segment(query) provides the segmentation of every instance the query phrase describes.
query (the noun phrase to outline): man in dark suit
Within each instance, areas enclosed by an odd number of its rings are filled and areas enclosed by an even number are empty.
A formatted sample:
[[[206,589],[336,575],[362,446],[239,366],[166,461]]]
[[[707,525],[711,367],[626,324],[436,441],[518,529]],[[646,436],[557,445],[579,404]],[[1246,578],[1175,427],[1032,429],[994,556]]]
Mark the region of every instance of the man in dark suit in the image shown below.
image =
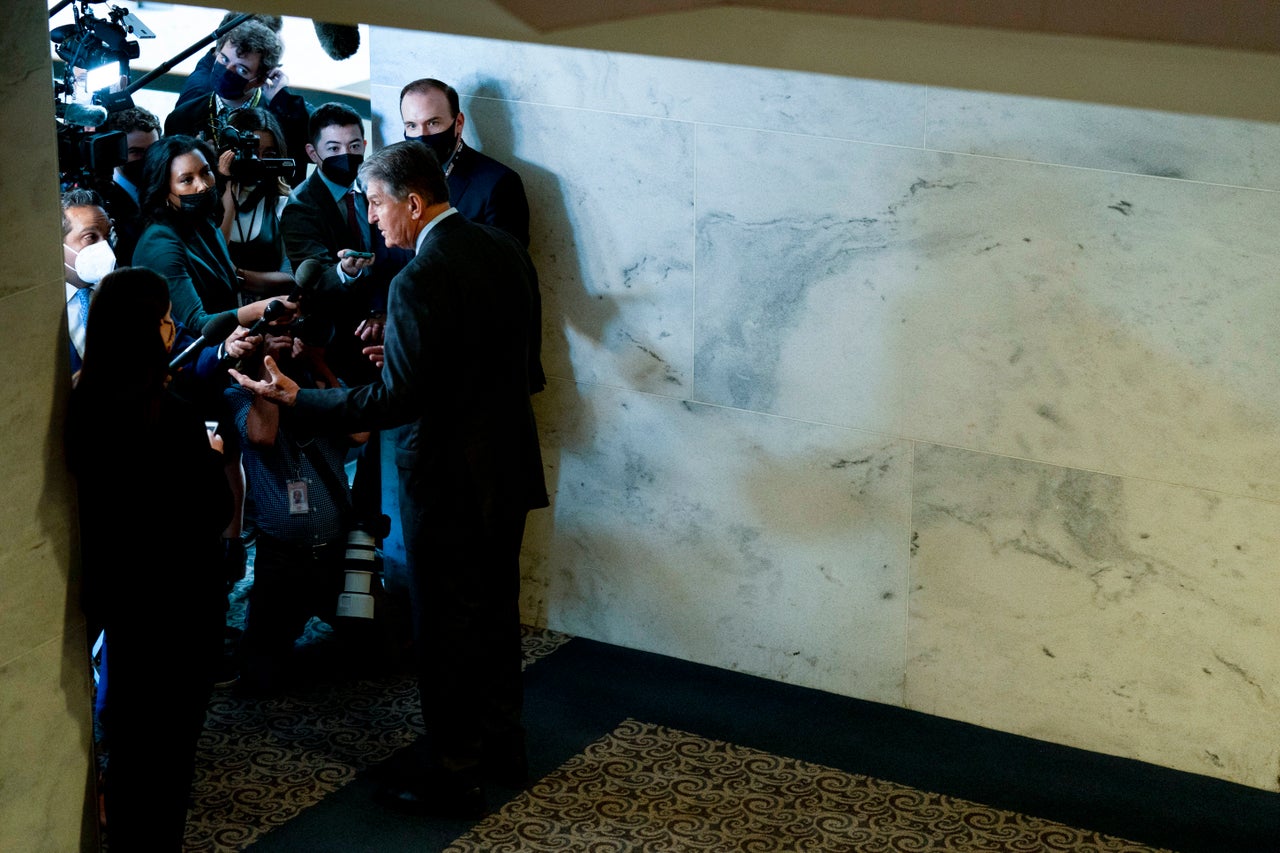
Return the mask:
[[[452,204],[467,219],[503,229],[515,237],[527,248],[529,244],[529,209],[522,181],[517,173],[498,161],[467,146],[463,140],[464,115],[460,110],[459,93],[451,86],[433,78],[423,78],[407,84],[401,91],[400,108],[406,140],[416,139],[428,145],[435,153],[445,171]]]
[[[344,429],[380,427],[418,421],[422,443],[405,489],[417,520],[411,547],[411,589],[420,690],[426,727],[424,768],[387,786],[382,795],[397,806],[428,813],[474,816],[484,809],[483,779],[520,784],[527,772],[520,719],[519,554],[527,510],[548,505],[528,379],[534,268],[520,244],[504,231],[467,221],[450,204],[444,176],[431,153],[420,144],[398,143],[379,150],[360,168],[372,223],[376,224],[389,246],[415,249],[415,257],[392,282],[380,380],[355,389],[302,390],[267,361],[268,382],[233,374],[241,384],[267,399]]]
[[[88,189],[73,189],[63,194],[61,201],[68,330],[71,344],[70,354],[72,374],[80,369],[84,352],[86,325],[89,309],[97,283],[116,266],[116,258],[109,243],[112,224],[99,193]]]
[[[114,168],[112,183],[100,188],[117,235],[117,241],[114,247],[119,266],[123,267],[132,265],[132,254],[145,225],[140,206],[146,150],[159,139],[161,126],[157,117],[145,108],[136,107],[110,113],[100,132],[118,131],[126,134],[127,162]]]
[[[287,182],[296,187],[306,176],[306,160],[299,156],[307,141],[309,110],[304,98],[288,90],[288,79],[280,67],[284,46],[276,33],[259,21],[249,20],[223,35],[217,44],[210,76],[212,93],[181,102],[165,117],[164,136],[181,134],[203,137],[219,152],[226,148],[221,144],[220,131],[227,113],[242,106],[263,107],[277,119],[285,136],[286,148],[297,166]]]
[[[333,333],[325,355],[334,372],[350,386],[375,381],[378,372],[361,351],[364,346],[381,346],[389,282],[411,257],[411,250],[388,249],[377,229],[368,224],[366,199],[354,180],[367,146],[361,117],[348,106],[335,102],[319,105],[310,117],[306,155],[318,168],[293,192],[280,217],[287,255],[295,271],[308,259],[323,264],[323,272],[303,300],[308,322],[332,327]],[[351,496],[357,520],[370,532],[381,538],[387,532],[382,522],[381,442],[376,435],[361,448]],[[373,258],[358,258],[348,252],[371,253]]]
[[[356,173],[363,160],[366,145],[361,117],[347,105],[327,102],[316,109],[310,118],[306,155],[319,167],[295,189],[282,212],[280,222],[287,255],[295,271],[308,259],[320,262],[325,268],[308,297],[313,300],[308,312],[315,308],[335,325],[335,347],[327,354],[332,368],[348,383],[362,384],[376,378],[367,360],[360,354],[356,332],[368,343],[380,344],[389,281],[407,261],[410,253],[388,250],[377,230],[368,225],[366,199],[355,183]],[[359,258],[347,252],[371,252],[374,258]]]
[[[468,147],[463,140],[464,115],[460,109],[459,95],[452,86],[434,78],[422,78],[404,86],[399,97],[405,140],[416,140],[430,148],[443,167],[448,185],[450,201],[458,212],[469,220],[499,228],[514,236],[527,249],[529,242],[529,209],[522,181],[516,172],[498,161]],[[541,343],[541,302],[535,279],[531,294],[533,327],[528,338],[531,347],[528,362],[530,393],[537,393],[545,387],[545,376],[540,359]],[[412,469],[418,443],[416,427],[410,426],[396,435],[396,464],[403,469]],[[402,525],[406,541],[412,538],[413,520],[402,513]]]

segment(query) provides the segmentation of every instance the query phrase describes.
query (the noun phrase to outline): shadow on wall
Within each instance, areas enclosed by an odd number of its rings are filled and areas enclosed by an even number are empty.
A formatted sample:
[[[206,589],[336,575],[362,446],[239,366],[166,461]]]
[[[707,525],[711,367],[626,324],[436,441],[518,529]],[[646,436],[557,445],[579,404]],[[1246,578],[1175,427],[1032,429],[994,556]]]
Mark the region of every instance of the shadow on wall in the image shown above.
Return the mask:
[[[490,78],[452,82],[460,90],[467,142],[515,170],[521,176],[530,207],[530,253],[538,272],[542,303],[542,362],[550,384],[560,385],[534,396],[551,507],[530,514],[524,556],[523,620],[536,625],[547,625],[548,609],[544,594],[547,569],[535,555],[548,553],[545,543],[555,540],[556,498],[562,453],[591,441],[595,431],[587,406],[581,405],[567,330],[571,326],[595,346],[602,346],[609,327],[618,317],[615,300],[604,288],[588,289],[589,275],[578,252],[572,201],[565,197],[566,191],[558,175],[515,155],[521,143],[507,96],[501,85]],[[553,390],[558,407],[573,406],[575,416],[548,411]],[[524,132],[538,132],[527,125]]]

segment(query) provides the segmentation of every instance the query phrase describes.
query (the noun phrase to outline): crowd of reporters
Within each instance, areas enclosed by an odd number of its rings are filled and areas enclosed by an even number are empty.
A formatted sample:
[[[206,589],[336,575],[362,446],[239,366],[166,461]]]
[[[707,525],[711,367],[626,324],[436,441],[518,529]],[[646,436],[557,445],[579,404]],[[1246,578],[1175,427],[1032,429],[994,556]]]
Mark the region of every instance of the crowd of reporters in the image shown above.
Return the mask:
[[[63,188],[62,211],[73,388],[67,428],[69,461],[80,491],[83,604],[92,630],[105,633],[96,708],[109,759],[103,782],[112,850],[180,850],[196,744],[211,689],[224,665],[227,591],[245,572],[246,544],[258,543],[243,644],[244,691],[263,694],[280,687],[290,647],[312,614],[330,620],[342,586],[342,549],[351,526],[381,527],[376,462],[360,467],[363,490],[353,502],[344,463],[368,435],[337,435],[310,429],[228,381],[228,367],[260,376],[264,353],[300,383],[323,388],[376,376],[388,282],[410,255],[388,251],[371,231],[353,183],[364,149],[363,120],[352,108],[334,102],[314,108],[290,90],[279,68],[283,47],[269,20],[254,19],[225,34],[203,60],[165,122],[137,106],[110,114],[100,130],[124,133],[129,155],[106,182]]]

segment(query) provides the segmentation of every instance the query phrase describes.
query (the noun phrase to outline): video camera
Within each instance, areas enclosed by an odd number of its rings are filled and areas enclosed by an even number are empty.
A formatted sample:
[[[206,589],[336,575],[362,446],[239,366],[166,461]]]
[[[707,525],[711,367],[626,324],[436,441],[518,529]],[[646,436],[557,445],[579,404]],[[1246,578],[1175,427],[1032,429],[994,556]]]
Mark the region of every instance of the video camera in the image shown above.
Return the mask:
[[[258,154],[258,139],[254,132],[238,129],[224,120],[217,129],[217,146],[219,153],[228,150],[235,150],[235,156],[231,166],[231,178],[240,183],[259,183],[263,181],[288,177],[294,173],[295,161],[290,158],[261,158]]]
[[[151,38],[155,36],[139,19],[126,9],[110,5],[105,19],[97,17],[89,5],[103,0],[65,0],[49,10],[51,18],[68,5],[72,6],[75,23],[54,27],[49,34],[57,56],[65,63],[62,80],[55,80],[55,109],[58,119],[58,151],[60,171],[64,185],[96,186],[109,180],[113,169],[127,160],[127,143],[123,132],[95,133],[94,129],[106,120],[108,113],[133,106],[132,97],[127,92],[111,94],[110,88],[128,75],[128,62],[140,56],[139,42],[131,37]]]

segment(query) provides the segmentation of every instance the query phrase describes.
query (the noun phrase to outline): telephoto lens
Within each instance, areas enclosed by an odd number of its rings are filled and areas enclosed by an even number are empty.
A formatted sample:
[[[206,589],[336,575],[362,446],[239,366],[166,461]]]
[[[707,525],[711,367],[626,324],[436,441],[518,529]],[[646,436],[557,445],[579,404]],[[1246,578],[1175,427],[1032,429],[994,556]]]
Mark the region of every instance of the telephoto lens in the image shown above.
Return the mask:
[[[375,601],[372,593],[373,585],[380,582],[379,576],[381,568],[373,534],[358,526],[350,531],[345,553],[344,590],[339,596],[336,611],[337,616],[369,620],[374,619]]]

